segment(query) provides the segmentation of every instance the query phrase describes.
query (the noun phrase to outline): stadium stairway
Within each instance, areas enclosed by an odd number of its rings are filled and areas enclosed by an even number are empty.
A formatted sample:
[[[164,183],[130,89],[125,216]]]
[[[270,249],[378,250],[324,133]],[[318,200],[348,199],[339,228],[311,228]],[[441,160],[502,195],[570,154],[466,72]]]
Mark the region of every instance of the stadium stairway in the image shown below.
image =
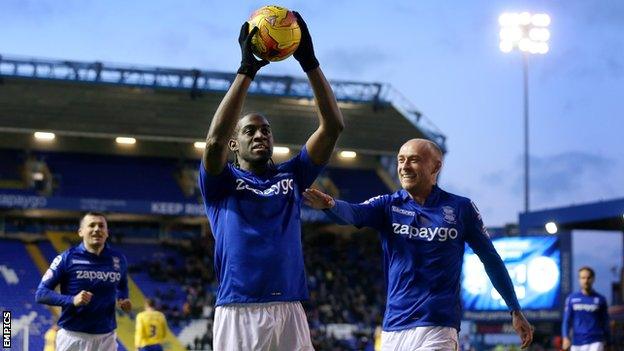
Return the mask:
[[[24,243],[18,240],[0,239],[0,310],[11,311],[14,324],[12,330],[13,339],[16,349],[20,350],[24,336],[24,327],[29,326],[27,342],[32,350],[43,349],[43,335],[52,323],[51,313],[42,305],[35,303],[35,290],[41,278],[39,271],[27,252]]]
[[[43,276],[46,271],[50,265],[50,262],[46,259],[41,251],[37,245],[32,243],[24,245],[26,250],[35,264],[39,270],[41,276]],[[46,306],[52,313],[56,317],[60,316],[61,308],[57,306]]]
[[[135,350],[134,344],[135,317],[138,312],[142,311],[145,303],[145,297],[143,293],[133,280],[128,274],[128,281],[130,297],[133,308],[130,315],[123,313],[117,313],[117,335],[123,346],[128,350]],[[46,236],[50,241],[57,252],[62,252],[78,242],[79,238],[75,232],[46,232]],[[168,331],[164,346],[166,351],[184,351],[185,349],[179,339],[170,331]]]

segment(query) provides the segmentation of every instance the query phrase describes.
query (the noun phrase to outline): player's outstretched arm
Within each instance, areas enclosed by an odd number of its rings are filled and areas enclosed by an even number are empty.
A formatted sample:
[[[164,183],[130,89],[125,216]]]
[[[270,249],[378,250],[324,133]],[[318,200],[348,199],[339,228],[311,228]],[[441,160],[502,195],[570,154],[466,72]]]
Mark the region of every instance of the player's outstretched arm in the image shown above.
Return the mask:
[[[475,204],[473,202],[466,203],[463,211],[466,231],[465,240],[482,262],[487,274],[493,285],[503,298],[503,299],[512,312],[512,323],[515,330],[521,339],[523,349],[527,347],[531,344],[533,337],[533,328],[526,319],[520,310],[520,306],[518,302],[514,287],[508,272],[500,256],[494,247]]]
[[[324,210],[333,208],[336,204],[334,198],[314,188],[310,188],[305,190],[303,194],[304,198],[304,203],[308,206],[315,209],[320,210]]]
[[[227,157],[228,149],[227,145],[230,138],[233,134],[236,124],[239,118],[248,89],[258,70],[269,62],[265,60],[257,60],[253,55],[251,48],[251,37],[257,32],[258,28],[256,27],[249,33],[249,24],[246,22],[242,25],[238,40],[241,48],[241,65],[233,82],[217,109],[210,125],[206,139],[206,145],[203,156],[203,162],[205,169],[209,174],[218,175],[223,169],[227,161]]]
[[[521,348],[524,349],[528,347],[532,342],[534,329],[527,320],[523,314],[520,310],[513,310],[512,313],[512,325],[514,329],[519,336],[521,340]]]
[[[307,74],[309,80],[317,103],[319,120],[319,126],[306,143],[306,149],[313,162],[318,165],[325,164],[329,159],[332,153],[337,140],[344,127],[343,117],[331,87],[320,68],[314,52],[312,40],[305,22],[299,13],[294,12],[301,30],[301,40],[299,46],[293,55]]]
[[[368,226],[382,231],[384,211],[387,199],[385,196],[379,196],[366,201],[360,204],[354,204],[339,200],[335,200],[330,196],[314,188],[304,190],[303,195],[305,204],[315,209],[324,210],[330,219],[336,223],[344,225],[347,224],[362,227]]]

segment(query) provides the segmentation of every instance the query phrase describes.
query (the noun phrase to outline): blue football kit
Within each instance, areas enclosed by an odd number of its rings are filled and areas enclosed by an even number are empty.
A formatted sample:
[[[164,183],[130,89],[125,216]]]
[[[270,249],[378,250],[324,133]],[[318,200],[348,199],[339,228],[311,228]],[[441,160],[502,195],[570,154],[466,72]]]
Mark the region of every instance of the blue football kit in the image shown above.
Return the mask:
[[[608,306],[605,297],[593,291],[588,295],[584,295],[581,291],[570,294],[566,300],[562,325],[562,336],[568,338],[572,327],[572,345],[584,345],[596,342],[608,342],[610,333],[609,326]]]
[[[215,176],[207,173],[203,164],[200,165],[199,184],[215,241],[214,267],[219,281],[216,306],[238,303],[261,303],[279,301],[299,301],[308,299],[308,294],[301,242],[301,223],[300,216],[303,191],[311,185],[323,167],[313,163],[304,147],[294,158],[269,169],[264,175],[256,175],[227,163],[221,173]]]
[[[404,189],[391,194],[378,196],[359,204],[352,204],[338,200],[333,208],[325,211],[333,221],[343,224],[352,224],[358,227],[371,227],[379,231],[382,245],[384,272],[387,291],[387,299],[383,325],[383,331],[397,331],[422,326],[452,327],[459,330],[461,318],[460,282],[465,242],[471,247],[481,260],[493,284],[511,310],[520,309],[511,280],[502,260],[496,251],[483,224],[481,217],[476,207],[469,199],[452,194],[434,186],[423,206],[414,201]]]
[[[70,248],[56,257],[43,277],[36,291],[36,298],[37,302],[50,305],[61,306],[62,310],[58,323],[61,328],[72,331],[93,334],[104,334],[116,330],[115,309],[117,299],[127,299],[129,295],[127,277],[127,263],[125,257],[120,253],[106,245],[99,255],[88,252],[82,242],[79,246]],[[75,307],[73,303],[74,296],[83,290],[94,294],[87,305]],[[60,293],[54,291],[55,287],[60,284]]]

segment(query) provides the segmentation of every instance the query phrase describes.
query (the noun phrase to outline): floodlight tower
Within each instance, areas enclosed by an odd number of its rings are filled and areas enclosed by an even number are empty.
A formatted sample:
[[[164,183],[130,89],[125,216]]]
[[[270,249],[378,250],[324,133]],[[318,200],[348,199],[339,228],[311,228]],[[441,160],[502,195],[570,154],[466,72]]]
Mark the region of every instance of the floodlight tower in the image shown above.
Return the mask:
[[[523,81],[524,103],[524,211],[528,212],[530,207],[529,168],[529,124],[528,79],[528,56],[532,54],[545,54],[549,51],[548,41],[550,38],[550,32],[548,28],[551,21],[550,16],[542,13],[534,14],[527,12],[520,13],[504,13],[499,17],[500,31],[500,40],[499,47],[502,52],[509,53],[517,48],[522,53],[523,63]]]

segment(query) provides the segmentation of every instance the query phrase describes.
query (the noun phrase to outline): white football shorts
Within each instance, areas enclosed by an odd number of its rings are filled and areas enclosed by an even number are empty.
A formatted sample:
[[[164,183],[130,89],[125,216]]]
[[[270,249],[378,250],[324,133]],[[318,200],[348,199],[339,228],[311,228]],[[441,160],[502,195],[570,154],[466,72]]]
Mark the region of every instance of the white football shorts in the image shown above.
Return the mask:
[[[603,342],[593,342],[595,343],[580,345],[572,345],[571,347],[571,351],[604,351],[605,345]]]
[[[56,351],[117,351],[116,333],[114,331],[104,334],[91,334],[59,329],[56,338]]]
[[[233,304],[216,307],[213,328],[213,350],[244,351],[313,351],[306,315],[300,302],[273,302],[267,303]]]
[[[382,331],[381,336],[381,351],[458,351],[458,334],[456,329],[449,327],[423,326],[397,331]]]

